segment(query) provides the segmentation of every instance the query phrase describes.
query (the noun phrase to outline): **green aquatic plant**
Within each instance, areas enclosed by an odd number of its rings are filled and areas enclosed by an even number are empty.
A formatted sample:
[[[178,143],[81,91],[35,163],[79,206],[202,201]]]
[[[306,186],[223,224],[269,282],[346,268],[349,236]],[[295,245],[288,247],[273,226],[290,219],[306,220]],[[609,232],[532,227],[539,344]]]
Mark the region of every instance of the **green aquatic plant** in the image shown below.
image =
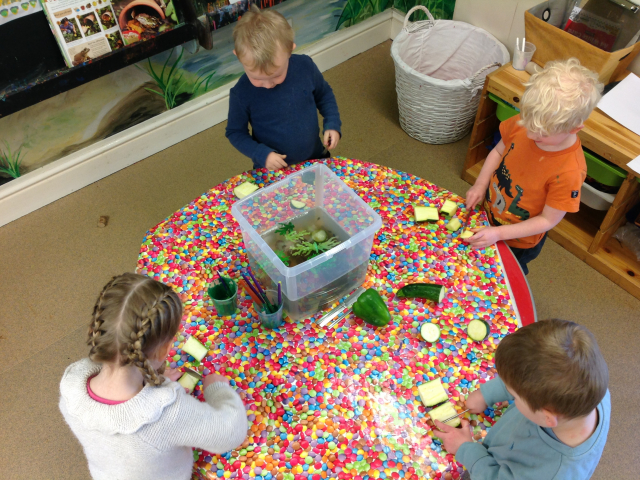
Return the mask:
[[[311,233],[305,230],[301,230],[303,231],[295,231],[284,234],[285,239],[294,243],[296,243],[304,239],[305,236],[309,236],[310,234]]]
[[[286,255],[284,251],[280,250],[276,250],[275,252],[276,254],[283,263],[285,266],[289,266],[290,258],[290,257]]]
[[[151,58],[147,59],[148,63],[148,68],[144,69],[136,64],[136,67],[148,74],[155,82],[159,90],[148,88],[144,89],[150,92],[159,95],[164,99],[167,110],[172,109],[184,103],[193,97],[205,93],[209,90],[209,85],[215,71],[205,76],[201,74],[197,77],[191,89],[186,88],[187,82],[184,78],[184,73],[178,73],[178,68],[183,56],[184,51],[181,51],[177,58],[169,68],[169,62],[173,55],[173,48],[160,72],[156,72],[151,62]]]
[[[291,248],[291,254],[297,256],[303,256],[309,258],[314,257],[342,243],[335,236],[324,242],[319,243],[314,241],[310,242],[304,241],[298,243]]]
[[[295,226],[290,222],[286,223],[280,223],[278,228],[274,231],[277,233],[283,236],[287,234],[295,231]]]
[[[5,140],[6,151],[0,151],[0,173],[3,173],[13,178],[18,178],[21,174],[20,167],[25,155],[22,152],[22,146],[13,154],[8,143]]]

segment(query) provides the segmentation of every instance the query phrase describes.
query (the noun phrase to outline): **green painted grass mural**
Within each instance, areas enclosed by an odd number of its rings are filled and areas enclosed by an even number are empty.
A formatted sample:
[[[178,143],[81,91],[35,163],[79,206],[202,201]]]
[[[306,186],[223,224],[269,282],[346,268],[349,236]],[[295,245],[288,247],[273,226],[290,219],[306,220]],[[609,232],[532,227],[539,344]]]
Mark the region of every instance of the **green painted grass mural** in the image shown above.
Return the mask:
[[[0,174],[3,174],[11,178],[18,178],[21,174],[21,166],[24,156],[22,153],[22,146],[16,151],[12,153],[9,143],[5,141],[6,151],[0,150]]]
[[[389,8],[393,7],[405,13],[415,6],[420,5],[426,6],[436,19],[452,19],[455,6],[455,0],[348,0],[343,10],[337,25],[336,29],[345,28],[356,24],[371,17]],[[423,20],[427,18],[425,13],[421,11],[413,14],[412,21]]]
[[[197,73],[197,77],[191,82],[185,78],[187,72],[179,69],[184,52],[181,48],[180,53],[165,75],[169,62],[174,54],[174,50],[171,50],[160,72],[156,72],[152,64],[151,59],[148,59],[148,65],[146,70],[138,65],[135,66],[145,72],[155,81],[157,88],[161,91],[151,88],[145,88],[146,91],[156,94],[163,98],[167,109],[170,110],[196,96],[206,93],[209,89],[209,85],[215,71],[210,72],[207,76]]]
[[[127,67],[0,119],[0,162],[0,184],[18,174],[25,175],[38,168],[150,119],[166,111],[239,78],[243,72],[242,66],[233,54],[233,24],[223,26],[216,22],[216,29],[213,33],[213,49],[193,51],[185,46],[159,54],[139,64],[141,68]],[[456,0],[288,0],[279,2],[275,0],[273,8],[292,20],[297,46],[302,47],[312,44],[336,31],[356,24],[389,8],[396,8],[405,12],[419,3],[427,6],[436,18],[451,19]],[[4,142],[14,146],[24,146],[22,150],[10,153]],[[421,13],[413,16],[414,21],[422,18]],[[264,0],[262,6],[270,6],[269,0]]]

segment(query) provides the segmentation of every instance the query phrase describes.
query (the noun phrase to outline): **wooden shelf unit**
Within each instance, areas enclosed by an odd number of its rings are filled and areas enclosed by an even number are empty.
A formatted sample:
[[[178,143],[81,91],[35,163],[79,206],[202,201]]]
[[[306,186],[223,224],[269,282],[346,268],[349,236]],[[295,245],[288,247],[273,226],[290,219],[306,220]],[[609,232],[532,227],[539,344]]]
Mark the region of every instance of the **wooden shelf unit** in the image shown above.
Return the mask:
[[[640,263],[632,252],[611,236],[626,221],[625,215],[638,201],[640,189],[636,174],[626,164],[640,154],[640,137],[617,123],[600,111],[596,109],[585,123],[585,127],[579,134],[582,145],[626,170],[628,174],[609,209],[605,211],[594,210],[582,204],[579,212],[567,215],[549,234],[550,238],[636,297],[640,299]],[[530,78],[528,73],[514,70],[509,63],[487,76],[471,136],[470,143],[461,178],[471,184],[475,182],[489,152],[488,148],[500,123],[496,116],[496,104],[488,98],[488,93],[492,93],[518,108],[525,88],[522,83]]]

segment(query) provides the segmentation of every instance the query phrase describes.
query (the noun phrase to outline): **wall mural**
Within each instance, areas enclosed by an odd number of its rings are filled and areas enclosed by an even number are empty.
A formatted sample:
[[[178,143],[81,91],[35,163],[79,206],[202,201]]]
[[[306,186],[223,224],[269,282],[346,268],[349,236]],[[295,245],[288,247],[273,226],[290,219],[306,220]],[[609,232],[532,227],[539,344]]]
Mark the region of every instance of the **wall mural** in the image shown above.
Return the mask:
[[[232,25],[248,7],[249,0],[242,0],[233,5],[223,0],[207,1],[201,0],[200,7],[213,29],[213,50],[196,50],[195,45],[186,44],[110,74],[0,119],[0,184],[38,168],[142,122],[236,79],[243,73],[241,65],[233,54]],[[264,8],[274,8],[292,21],[296,42],[299,48],[317,41],[339,29],[346,28],[391,7],[406,11],[418,3],[426,5],[437,18],[452,18],[455,0],[252,0]]]

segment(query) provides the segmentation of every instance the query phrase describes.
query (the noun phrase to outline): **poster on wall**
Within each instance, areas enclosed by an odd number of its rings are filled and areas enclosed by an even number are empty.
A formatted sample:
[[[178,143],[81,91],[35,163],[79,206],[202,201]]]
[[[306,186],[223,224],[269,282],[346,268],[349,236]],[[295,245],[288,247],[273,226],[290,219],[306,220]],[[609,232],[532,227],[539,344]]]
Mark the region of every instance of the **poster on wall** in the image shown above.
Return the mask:
[[[152,38],[159,34],[172,29],[178,25],[178,17],[171,0],[167,3],[163,0],[43,0],[44,10],[68,66],[73,67],[134,43]]]
[[[140,41],[152,39],[159,34],[170,30],[176,27],[179,23],[179,19],[172,0],[167,1],[163,0],[111,0],[113,5],[118,25],[121,30],[127,45]]]
[[[65,59],[67,66],[71,67],[76,66],[125,46],[123,35],[118,26],[113,8],[109,0],[44,0],[43,5],[47,18]]]
[[[0,26],[11,21],[31,14],[42,10],[41,3],[37,0],[2,0],[0,3]]]

